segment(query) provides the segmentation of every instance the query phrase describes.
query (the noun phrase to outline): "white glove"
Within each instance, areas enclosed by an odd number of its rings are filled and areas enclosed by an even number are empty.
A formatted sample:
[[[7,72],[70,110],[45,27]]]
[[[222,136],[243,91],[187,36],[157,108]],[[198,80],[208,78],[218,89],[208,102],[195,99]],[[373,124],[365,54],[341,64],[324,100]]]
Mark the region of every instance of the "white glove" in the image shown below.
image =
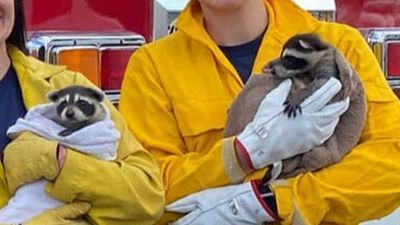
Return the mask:
[[[343,114],[347,109],[349,105],[349,99],[326,105],[340,90],[342,86],[340,82],[334,78],[330,78],[325,84],[309,97],[301,103],[302,113],[293,118],[289,118],[283,113],[284,107],[284,103],[290,90],[292,83],[290,79],[285,80],[276,88],[269,93],[262,101],[254,118],[237,137],[236,142],[239,146],[238,153],[243,155],[251,169],[259,169],[271,164],[279,163],[284,159],[309,151],[315,146],[321,145],[325,141],[332,135],[339,120],[339,116]]]
[[[261,224],[265,222],[273,222],[277,216],[270,210],[266,204],[259,202],[263,201],[257,190],[255,181],[251,181],[243,184],[205,190],[200,192],[195,193],[176,201],[171,204],[166,206],[166,210],[172,212],[187,213],[185,216],[172,223],[172,225],[212,225],[210,224],[226,225],[241,224],[239,225]]]

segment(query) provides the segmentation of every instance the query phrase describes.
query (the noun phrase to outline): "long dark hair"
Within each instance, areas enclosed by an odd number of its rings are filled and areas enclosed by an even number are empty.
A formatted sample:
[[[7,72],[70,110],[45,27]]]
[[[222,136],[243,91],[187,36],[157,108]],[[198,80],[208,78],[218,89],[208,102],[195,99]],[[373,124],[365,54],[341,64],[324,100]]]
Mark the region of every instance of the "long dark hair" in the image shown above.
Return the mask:
[[[14,12],[15,18],[14,25],[12,31],[10,35],[7,39],[7,42],[12,44],[19,48],[20,50],[26,54],[27,52],[25,44],[25,20],[24,13],[23,0],[14,0],[14,8],[15,8]]]

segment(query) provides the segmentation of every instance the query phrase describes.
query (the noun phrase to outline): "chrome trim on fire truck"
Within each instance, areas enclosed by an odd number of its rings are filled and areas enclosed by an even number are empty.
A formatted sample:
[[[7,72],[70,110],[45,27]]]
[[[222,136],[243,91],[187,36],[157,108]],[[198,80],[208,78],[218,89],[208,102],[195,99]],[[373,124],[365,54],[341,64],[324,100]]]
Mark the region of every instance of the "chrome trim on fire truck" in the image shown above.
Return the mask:
[[[28,50],[30,54],[46,62],[55,63],[51,61],[51,56],[52,48],[62,46],[91,46],[99,48],[103,46],[127,46],[131,45],[138,46],[144,45],[145,41],[144,37],[135,33],[131,32],[100,33],[80,33],[70,32],[66,33],[62,32],[39,32],[31,34],[28,42],[27,43]]]
[[[39,31],[41,32],[28,33],[28,38],[27,47],[30,55],[51,64],[58,64],[58,55],[61,51],[81,49],[95,49],[100,52],[106,50],[116,50],[120,49],[133,50],[137,49],[145,43],[144,37],[136,33],[132,32],[88,32],[84,33],[80,32],[62,31]],[[105,90],[105,93],[112,103],[118,103],[120,95],[120,90]]]
[[[386,77],[391,78],[389,74],[388,73],[388,45],[391,43],[400,43],[400,29],[392,28],[384,29],[386,28],[380,28],[376,29],[370,29],[366,35],[366,39],[369,44],[379,63]]]
[[[110,102],[114,104],[118,104],[119,102],[120,96],[120,92],[121,94],[120,90],[105,90],[107,91],[103,91],[105,92],[107,97],[110,101]]]
[[[136,46],[138,45],[134,46],[108,46],[100,47],[100,51],[105,50],[134,50],[140,48],[140,46]]]
[[[390,79],[392,80],[388,80],[389,83],[392,88],[396,89],[400,89],[400,79]]]
[[[390,86],[395,90],[400,88],[400,79],[397,77],[390,76],[388,69],[388,45],[391,43],[400,43],[400,28],[375,28],[373,29],[369,29],[367,32],[364,30],[363,34],[371,48],[378,61],[385,76]]]

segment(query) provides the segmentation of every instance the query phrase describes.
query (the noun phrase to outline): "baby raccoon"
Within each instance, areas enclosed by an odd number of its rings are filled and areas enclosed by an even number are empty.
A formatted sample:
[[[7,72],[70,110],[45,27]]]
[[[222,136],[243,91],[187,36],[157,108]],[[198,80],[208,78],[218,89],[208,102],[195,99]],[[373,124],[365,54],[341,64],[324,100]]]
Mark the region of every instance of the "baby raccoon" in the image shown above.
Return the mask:
[[[362,83],[357,73],[343,55],[334,47],[321,41],[315,34],[302,34],[289,39],[284,46],[279,58],[268,64],[264,70],[265,74],[251,76],[242,90],[230,106],[224,131],[224,137],[230,137],[238,135],[253,119],[266,95],[276,88],[286,78],[292,79],[293,84],[284,107],[286,114],[291,117],[301,112],[300,104],[302,100],[312,94],[332,77],[336,78],[342,83],[342,88],[330,102],[331,103],[348,99],[350,104],[347,110],[341,116],[332,136],[320,145],[314,147],[308,152],[283,160],[282,172],[279,177],[284,178],[291,177],[304,172],[317,170],[338,162],[358,143],[364,124],[366,116],[366,105],[365,94]]]
[[[58,134],[61,136],[67,136],[80,129],[86,126],[102,120],[106,117],[106,112],[102,102],[104,98],[104,94],[97,90],[91,88],[80,86],[71,86],[49,93],[47,98],[56,105],[56,114],[52,120],[66,128]]]
[[[283,47],[281,54],[279,58],[269,63],[264,70],[264,72],[269,73],[281,79],[290,78],[293,83],[292,87],[285,103],[285,108],[284,112],[290,117],[295,117],[297,112],[302,113],[300,103],[307,97],[317,90],[322,84],[332,77],[338,78],[339,72],[335,62],[335,58],[336,50],[328,44],[323,42],[316,34],[301,34],[292,37],[287,41]]]

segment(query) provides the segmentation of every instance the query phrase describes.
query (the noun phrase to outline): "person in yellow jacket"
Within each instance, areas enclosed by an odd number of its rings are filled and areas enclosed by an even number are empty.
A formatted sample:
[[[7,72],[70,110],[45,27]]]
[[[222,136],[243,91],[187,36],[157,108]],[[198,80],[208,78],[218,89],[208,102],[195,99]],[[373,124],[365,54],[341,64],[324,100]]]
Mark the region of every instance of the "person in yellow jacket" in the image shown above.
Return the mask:
[[[177,221],[178,216],[167,212],[158,223],[163,224],[174,220],[176,224],[260,224],[260,220],[265,221],[278,220],[283,224],[354,224],[386,215],[398,207],[400,202],[400,103],[389,87],[374,56],[363,38],[356,29],[344,25],[319,21],[288,0],[230,0],[226,1],[192,0],[178,18],[177,27],[178,31],[167,37],[143,47],[134,53],[127,67],[123,83],[120,110],[125,117],[129,127],[140,141],[156,158],[161,168],[169,211],[180,212],[183,217]],[[367,119],[359,144],[341,162],[316,172],[302,174],[290,179],[273,182],[270,190],[264,191],[265,202],[255,198],[261,196],[247,182],[259,179],[264,175],[263,169],[256,172],[238,168],[234,153],[232,138],[221,138],[229,106],[243,87],[245,75],[259,73],[267,62],[279,56],[283,43],[295,34],[313,32],[339,49],[357,71],[365,87],[368,109]],[[243,62],[228,51],[240,48],[244,49],[239,56],[246,55],[245,50],[256,52],[253,58]],[[249,72],[239,70],[247,65]],[[274,201],[271,195],[275,197],[277,210],[274,210]],[[273,211],[268,216],[263,209]],[[278,91],[285,93],[284,88],[279,87]],[[286,142],[289,147],[291,139]],[[280,138],[286,141],[287,136]]]
[[[81,85],[95,87],[81,74],[66,70],[65,67],[46,64],[24,54],[25,48],[25,33],[22,0],[6,0],[0,2],[0,93],[0,148],[3,158],[3,164],[0,168],[0,208],[5,205],[17,187],[29,182],[44,178],[49,180],[47,191],[50,196],[69,204],[42,214],[26,223],[31,225],[42,224],[82,224],[82,221],[74,221],[75,217],[80,217],[88,211],[89,218],[87,224],[114,225],[153,224],[161,215],[164,205],[164,192],[157,164],[151,155],[139,143],[131,133],[119,112],[107,100],[106,104],[112,119],[121,136],[117,151],[117,159],[113,161],[102,161],[69,149],[60,147],[53,141],[45,139],[32,133],[24,132],[11,142],[6,135],[7,128],[16,122],[17,118],[23,116],[31,107],[47,102],[46,94],[50,91],[72,85]],[[6,180],[11,173],[13,179]],[[91,206],[89,211],[87,203]]]
[[[166,212],[158,224],[174,221],[174,224],[259,224],[263,221],[279,221],[283,224],[356,224],[362,221],[383,217],[400,206],[400,103],[388,85],[374,56],[363,38],[356,29],[340,24],[318,21],[289,0],[191,0],[178,18],[177,25],[178,31],[167,37],[144,46],[132,55],[126,70],[120,102],[120,110],[125,117],[129,127],[138,139],[156,158],[161,168],[169,211],[183,213],[179,215]],[[276,181],[264,190],[255,190],[254,183],[264,175],[264,170],[259,170],[269,159],[256,163],[251,156],[244,160],[259,165],[252,169],[236,159],[235,150],[235,138],[221,138],[229,106],[241,90],[249,74],[259,74],[266,63],[279,56],[283,43],[295,34],[315,32],[323,39],[339,49],[356,70],[365,87],[368,108],[367,119],[359,144],[340,162],[316,172],[302,174],[289,179]],[[284,95],[289,84],[283,84],[275,90]],[[298,137],[299,141],[316,131],[305,129],[304,136]],[[281,141],[287,141],[288,151],[292,143],[281,135]],[[266,102],[282,101],[278,99],[266,98]],[[273,129],[265,133],[274,136]],[[328,94],[332,95],[332,89],[326,88]]]

